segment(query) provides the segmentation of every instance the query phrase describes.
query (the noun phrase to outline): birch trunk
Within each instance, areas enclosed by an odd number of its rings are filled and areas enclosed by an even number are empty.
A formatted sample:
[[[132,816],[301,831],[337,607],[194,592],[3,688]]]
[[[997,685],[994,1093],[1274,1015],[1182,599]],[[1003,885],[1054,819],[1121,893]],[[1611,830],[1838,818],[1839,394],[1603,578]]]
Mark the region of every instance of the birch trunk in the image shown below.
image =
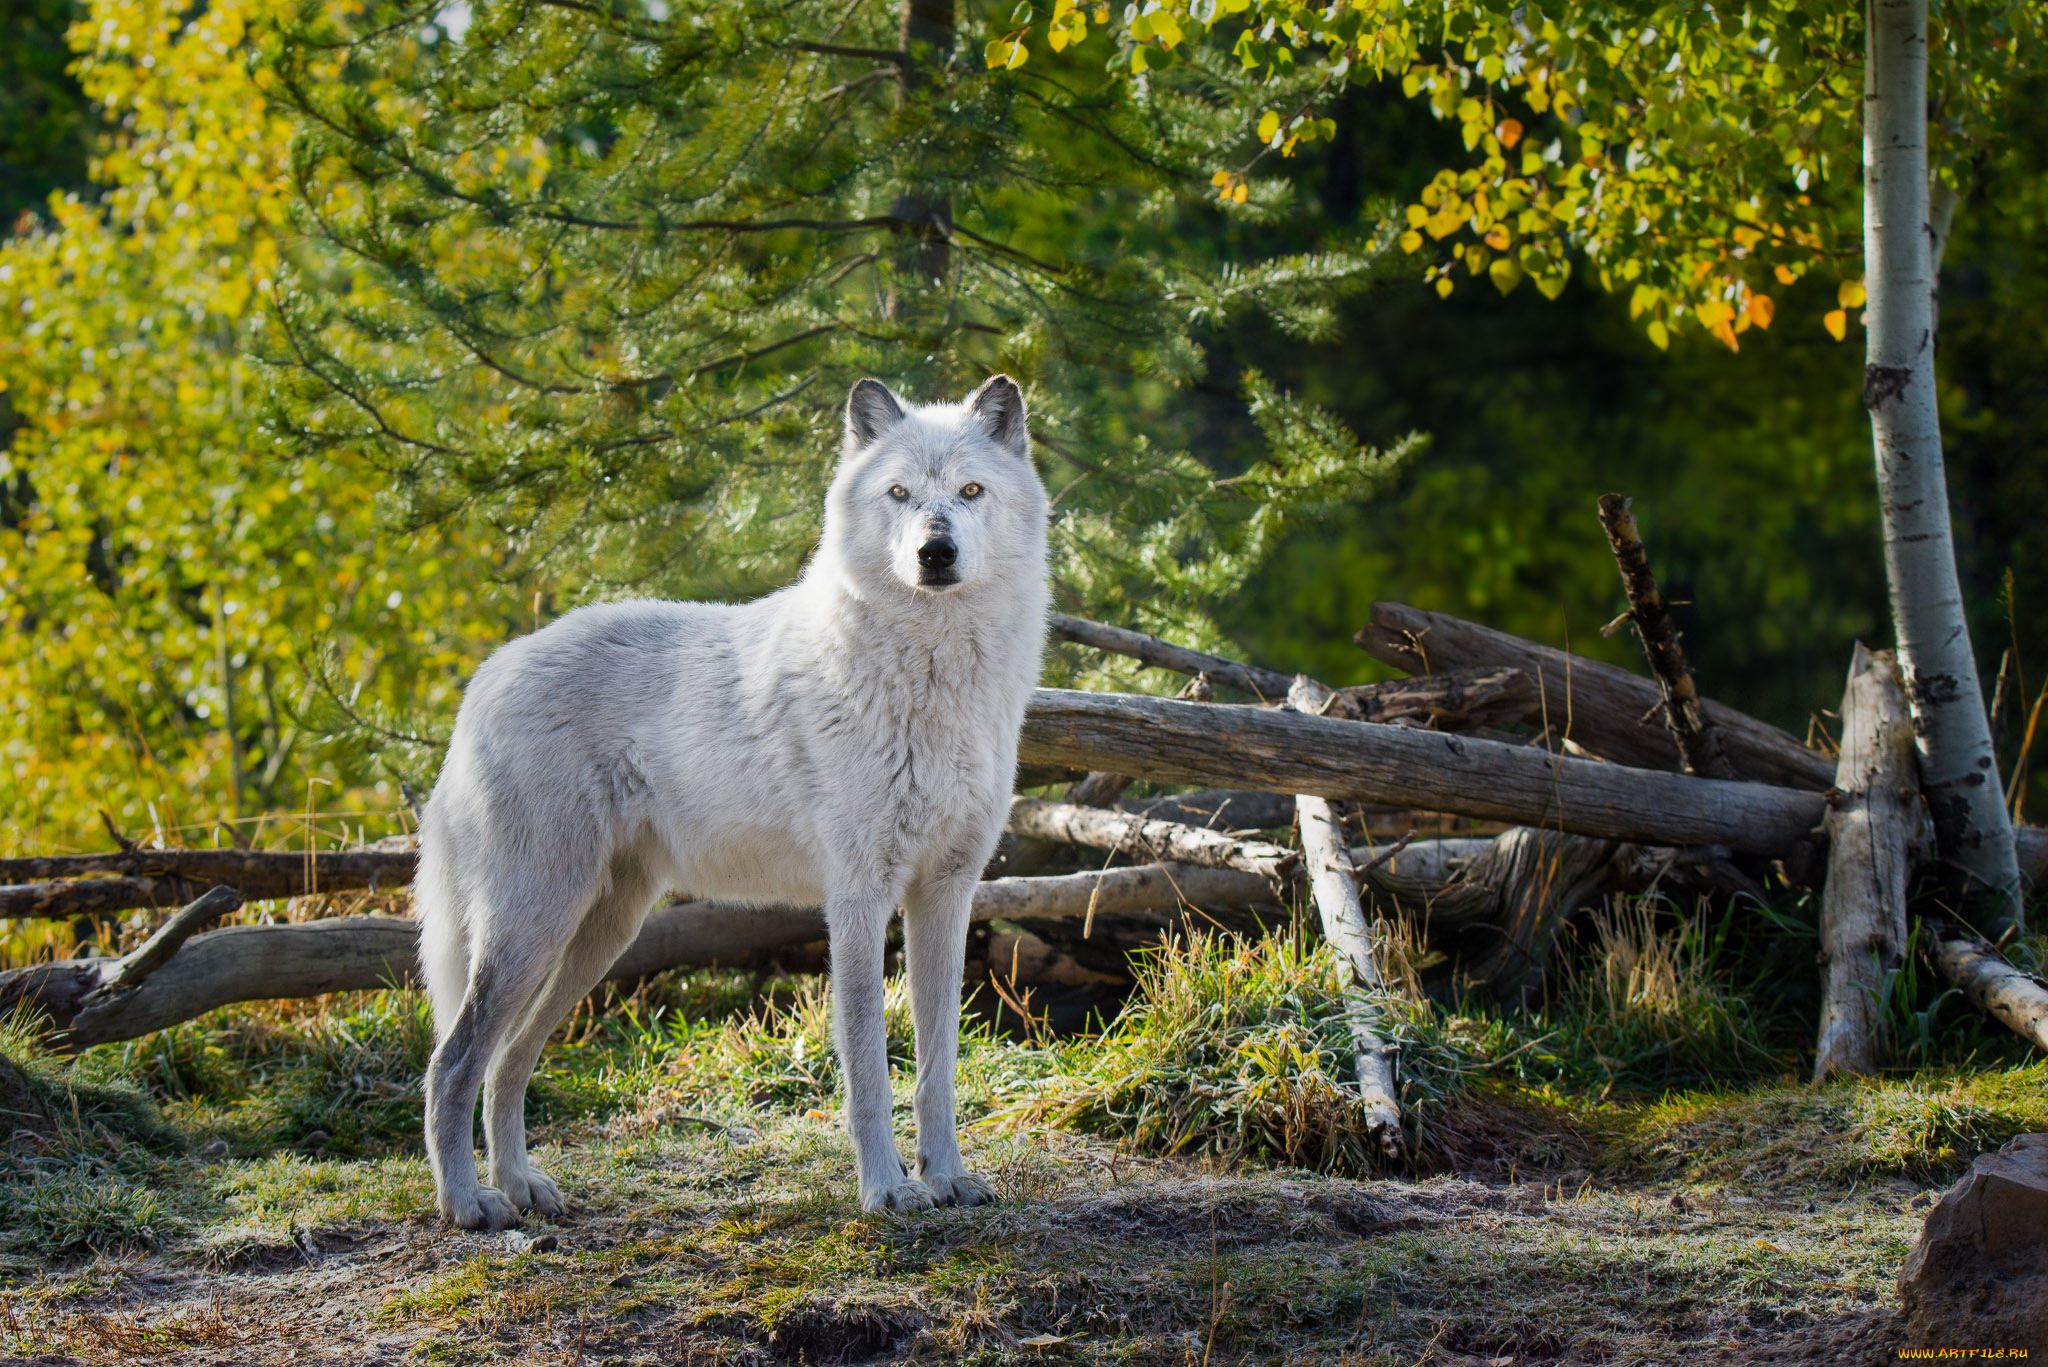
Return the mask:
[[[1930,210],[1926,128],[1927,0],[1870,0],[1867,27],[1865,124],[1865,235],[1868,337],[1864,401],[1871,417],[1892,616],[1914,720],[1921,780],[1934,821],[1938,852],[1945,870],[1975,918],[1994,935],[2019,921],[2019,877],[2012,824],[2005,807],[1955,565],[1934,382],[1934,221]]]

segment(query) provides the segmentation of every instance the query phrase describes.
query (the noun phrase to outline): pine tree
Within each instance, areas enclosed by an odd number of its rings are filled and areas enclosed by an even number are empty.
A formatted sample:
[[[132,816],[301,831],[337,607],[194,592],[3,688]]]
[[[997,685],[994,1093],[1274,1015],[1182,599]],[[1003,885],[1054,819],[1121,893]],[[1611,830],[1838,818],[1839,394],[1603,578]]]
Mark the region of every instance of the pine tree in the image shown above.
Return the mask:
[[[1212,376],[1201,339],[1251,309],[1263,310],[1305,344],[1331,340],[1334,301],[1368,284],[1395,254],[1384,230],[1302,252],[1259,224],[1285,221],[1286,186],[1273,183],[1224,222],[1208,185],[1214,145],[1235,135],[1236,64],[1218,58],[1133,87],[1074,61],[997,79],[948,0],[909,0],[901,7],[638,0],[595,6],[497,0],[475,6],[462,33],[439,31],[435,5],[381,3],[284,32],[272,55],[279,97],[296,109],[295,199],[309,243],[279,290],[277,416],[313,444],[373,450],[412,520],[487,517],[502,536],[508,567],[581,594],[747,594],[786,580],[811,546],[848,386],[871,373],[916,398],[960,397],[993,370],[1025,382],[1042,466],[1056,498],[1056,591],[1064,606],[1210,638],[1208,608],[1251,575],[1291,522],[1369,491],[1413,444],[1370,450],[1328,416],[1253,375]],[[1257,429],[1250,459],[1218,459],[1218,436]]]

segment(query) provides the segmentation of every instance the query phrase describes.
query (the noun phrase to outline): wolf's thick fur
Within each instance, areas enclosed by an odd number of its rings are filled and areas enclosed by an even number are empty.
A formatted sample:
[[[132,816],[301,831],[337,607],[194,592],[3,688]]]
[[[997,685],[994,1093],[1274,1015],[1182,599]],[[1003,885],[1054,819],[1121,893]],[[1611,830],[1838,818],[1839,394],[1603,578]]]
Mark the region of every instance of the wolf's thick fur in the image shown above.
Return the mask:
[[[422,826],[416,894],[424,970],[440,1038],[426,1078],[426,1141],[443,1214],[461,1228],[506,1228],[523,1208],[559,1213],[559,1189],[527,1161],[523,1093],[551,1028],[598,983],[663,890],[759,902],[823,903],[829,931],[838,1046],[864,1210],[988,1201],[989,1184],[964,1170],[956,1137],[954,1085],[963,954],[972,892],[1004,821],[1024,708],[1039,673],[1044,632],[1046,495],[1030,463],[1022,393],[999,375],[963,404],[907,407],[875,380],[856,385],[847,406],[845,454],[827,493],[823,540],[798,584],[744,606],[638,601],[583,608],[493,654],[472,680]],[[900,904],[916,1037],[917,1175],[907,1175],[892,1140],[883,1015],[884,929]],[[479,1185],[471,1133],[481,1088],[491,1185]]]

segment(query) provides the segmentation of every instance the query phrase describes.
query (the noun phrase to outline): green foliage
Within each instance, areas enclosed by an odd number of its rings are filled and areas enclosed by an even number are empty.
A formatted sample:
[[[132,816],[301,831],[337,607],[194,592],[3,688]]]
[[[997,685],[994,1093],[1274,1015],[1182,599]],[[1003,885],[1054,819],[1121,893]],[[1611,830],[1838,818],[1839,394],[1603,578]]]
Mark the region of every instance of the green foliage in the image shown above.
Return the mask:
[[[1199,169],[1244,78],[1223,61],[1135,92],[1077,64],[997,82],[938,42],[906,67],[890,57],[897,17],[887,8],[693,3],[592,13],[508,0],[475,7],[464,33],[424,32],[399,5],[287,27],[265,51],[299,126],[291,166],[295,213],[314,244],[285,274],[272,357],[281,419],[310,450],[371,450],[413,524],[480,516],[496,528],[508,564],[575,599],[629,588],[710,595],[751,593],[785,580],[815,540],[820,490],[837,455],[842,397],[855,377],[877,373],[916,398],[956,397],[997,368],[1025,376],[1047,482],[1057,495],[1054,566],[1062,601],[1083,609],[1133,602],[1196,638],[1214,636],[1205,614],[1263,564],[1283,533],[1376,486],[1407,446],[1377,451],[1255,376],[1220,386],[1239,414],[1256,412],[1268,438],[1229,468],[1185,449],[1200,429],[1193,391],[1210,388],[1204,338],[1256,312],[1294,339],[1330,338],[1335,305],[1385,268],[1392,243],[1369,231],[1337,235],[1309,251],[1243,237],[1202,200]]]
[[[1954,1180],[1977,1154],[1995,1150],[2020,1134],[2048,1126],[2048,1065],[2037,1062],[2015,1068],[1923,1073],[1897,1079],[1836,1081],[1819,1088],[1791,1082],[1739,1094],[1724,1089],[1677,1095],[1648,1106],[1631,1118],[1608,1163],[1619,1169],[1690,1181],[1780,1187],[1898,1177],[1938,1184]]]
[[[1354,1076],[1355,1050],[1344,1003],[1349,970],[1328,946],[1304,947],[1285,934],[1249,941],[1196,934],[1138,957],[1136,993],[1101,1038],[1053,1044],[1050,1076],[994,1113],[994,1123],[1074,1129],[1118,1139],[1143,1152],[1204,1155],[1352,1175],[1370,1174],[1385,1163],[1378,1143],[1367,1130]],[[1410,1108],[1440,1080],[1437,1061],[1411,1037],[1427,1011],[1403,1008],[1399,1025]]]
[[[53,197],[47,218],[0,242],[0,384],[8,405],[0,463],[0,628],[23,647],[0,653],[0,807],[10,815],[0,842],[43,850],[100,839],[100,809],[125,830],[185,841],[253,813],[321,804],[377,773],[360,755],[323,750],[297,707],[302,667],[336,634],[331,673],[360,702],[453,707],[452,664],[475,656],[477,630],[496,640],[517,608],[487,599],[488,554],[461,535],[415,538],[401,555],[378,545],[380,488],[352,451],[330,447],[317,461],[277,444],[261,422],[261,375],[247,356],[277,264],[287,124],[264,97],[246,44],[279,6],[271,0],[227,0],[195,10],[164,0],[94,0],[72,34],[81,86],[112,127],[94,167],[100,198]]]
[[[1735,348],[1739,332],[1772,324],[1777,287],[1857,254],[1862,12],[1854,7],[1818,11],[1795,0],[1763,0],[1705,9],[1634,0],[1591,6],[1508,6],[1457,0],[1421,7],[1385,0],[1326,6],[1295,0],[1167,0],[1094,17],[1113,34],[1112,66],[1142,74],[1200,47],[1223,48],[1276,86],[1240,127],[1255,149],[1238,168],[1214,173],[1220,199],[1245,203],[1247,174],[1262,157],[1335,137],[1336,122],[1318,113],[1328,91],[1352,82],[1392,81],[1458,130],[1467,161],[1440,170],[1407,209],[1406,250],[1445,243],[1427,275],[1448,296],[1456,272],[1487,278],[1504,294],[1529,277],[1549,297],[1562,291],[1574,251],[1584,253],[1605,288],[1624,293],[1660,349],[1678,327],[1698,326]],[[2009,125],[2012,91],[2039,58],[2040,8],[2019,0],[1957,0],[1935,6],[1930,45],[1934,162],[1951,188],[1967,181],[1969,160],[1996,146]],[[1045,16],[1055,51],[1087,38],[1085,7],[1054,0]],[[1034,9],[986,50],[989,67],[1023,67]],[[1825,326],[1839,340],[1863,293],[1851,270]],[[1311,72],[1321,81],[1304,99],[1298,91]]]
[[[151,1247],[183,1226],[155,1191],[185,1143],[180,1133],[165,1124],[147,1096],[130,1084],[97,1080],[43,1049],[25,1020],[15,1017],[0,1021],[0,1108],[9,1137],[0,1147],[0,1249],[62,1260],[97,1252]],[[10,1066],[18,1071],[19,1085],[9,1085]]]

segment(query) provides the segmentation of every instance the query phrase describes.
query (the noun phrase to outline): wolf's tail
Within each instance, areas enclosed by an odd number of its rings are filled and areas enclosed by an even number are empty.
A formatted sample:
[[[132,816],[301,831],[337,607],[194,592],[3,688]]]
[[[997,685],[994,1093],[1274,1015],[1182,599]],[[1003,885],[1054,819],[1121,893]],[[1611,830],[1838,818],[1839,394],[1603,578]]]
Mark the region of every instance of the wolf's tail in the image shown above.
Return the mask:
[[[413,914],[419,925],[419,957],[421,976],[433,1009],[437,1042],[447,1038],[461,1009],[469,977],[468,925],[445,814],[431,800],[423,816],[418,864],[414,883]]]

